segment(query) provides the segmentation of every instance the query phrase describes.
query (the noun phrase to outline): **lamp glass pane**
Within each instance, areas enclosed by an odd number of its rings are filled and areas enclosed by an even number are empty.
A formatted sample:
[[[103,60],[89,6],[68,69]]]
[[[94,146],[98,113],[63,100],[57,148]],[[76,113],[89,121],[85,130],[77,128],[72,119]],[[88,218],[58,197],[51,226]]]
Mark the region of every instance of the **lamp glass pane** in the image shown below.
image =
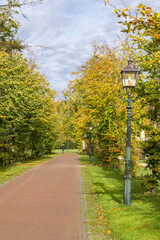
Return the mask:
[[[123,86],[126,87],[135,87],[136,85],[136,78],[135,73],[125,73],[125,78],[123,80]]]

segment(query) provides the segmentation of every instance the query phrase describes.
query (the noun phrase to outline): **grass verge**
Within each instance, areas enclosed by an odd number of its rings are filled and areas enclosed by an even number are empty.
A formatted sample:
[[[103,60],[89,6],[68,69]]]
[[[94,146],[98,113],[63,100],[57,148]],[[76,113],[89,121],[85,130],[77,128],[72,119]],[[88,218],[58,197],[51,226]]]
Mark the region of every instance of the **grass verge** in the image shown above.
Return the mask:
[[[105,240],[109,239],[120,240],[160,240],[160,193],[152,193],[146,192],[142,195],[141,193],[140,178],[141,173],[144,173],[144,168],[140,167],[136,178],[132,179],[132,203],[131,207],[126,207],[123,203],[123,199],[124,181],[121,170],[119,169],[108,168],[99,163],[97,159],[92,157],[92,162],[90,165],[88,156],[80,155],[81,170],[82,182],[82,192],[84,201],[87,233],[88,240],[104,239]]]
[[[13,164],[9,165],[6,167],[0,167],[0,184],[2,184],[20,175],[37,166],[39,166],[44,163],[58,156],[60,154],[54,154],[56,153],[49,155],[45,155],[45,156],[33,159],[28,160],[23,162],[17,162]]]

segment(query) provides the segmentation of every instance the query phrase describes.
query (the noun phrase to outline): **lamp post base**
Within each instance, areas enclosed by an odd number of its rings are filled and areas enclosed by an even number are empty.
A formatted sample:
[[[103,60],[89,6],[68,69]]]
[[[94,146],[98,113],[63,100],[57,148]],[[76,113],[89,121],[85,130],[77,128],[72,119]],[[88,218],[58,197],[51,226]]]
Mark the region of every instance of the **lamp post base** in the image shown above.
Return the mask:
[[[124,176],[124,203],[126,206],[130,206],[131,204],[131,176],[129,177]]]

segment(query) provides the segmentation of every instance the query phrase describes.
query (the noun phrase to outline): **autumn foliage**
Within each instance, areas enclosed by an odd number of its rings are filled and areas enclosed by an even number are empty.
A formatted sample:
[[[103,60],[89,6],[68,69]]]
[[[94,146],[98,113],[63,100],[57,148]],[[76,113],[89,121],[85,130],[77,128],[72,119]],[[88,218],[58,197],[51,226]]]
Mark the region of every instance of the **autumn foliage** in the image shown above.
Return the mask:
[[[159,86],[160,80],[160,53],[159,49],[160,35],[160,11],[155,12],[150,6],[139,4],[137,7],[135,16],[130,12],[130,8],[121,10],[115,10],[118,17],[122,17],[126,20],[120,22],[126,27],[123,31],[128,33],[133,45],[135,52],[136,56],[136,60],[138,64],[142,71],[146,73],[145,81],[142,81],[138,91],[139,96],[143,99],[143,108],[147,107],[145,116],[140,116],[146,118],[146,121],[143,123],[142,128],[145,131],[146,137],[145,141],[142,142],[142,150],[146,157],[147,161],[148,167],[152,172],[151,174],[147,174],[145,183],[148,188],[155,191],[155,186],[157,186],[159,182],[160,178],[160,96],[160,90]]]
[[[136,152],[138,147],[147,160],[147,167],[152,170],[152,174],[146,176],[146,186],[152,190],[158,183],[160,174],[159,166],[160,162],[159,127],[159,118],[160,108],[159,99],[160,55],[159,51],[160,23],[160,12],[154,12],[150,6],[139,4],[134,15],[131,7],[120,9],[115,8],[114,10],[120,20],[119,22],[123,27],[122,32],[127,33],[127,41],[122,42],[118,48],[110,48],[105,45],[99,46],[95,44],[93,48],[93,54],[87,62],[81,66],[79,70],[74,75],[74,80],[70,82],[67,91],[64,92],[64,98],[60,103],[64,113],[62,120],[65,131],[77,142],[80,148],[84,137],[85,132],[89,140],[89,134],[88,126],[90,121],[93,125],[92,138],[92,146],[94,153],[99,155],[104,161],[117,167],[125,159],[126,113],[126,105],[120,98],[125,98],[120,79],[120,72],[126,63],[125,61],[130,55],[135,61],[141,73],[135,93],[131,98],[140,97],[134,104],[132,116],[132,167],[136,165],[137,154]],[[145,132],[145,140],[140,138],[142,130]],[[108,4],[114,8],[111,1],[104,1]]]
[[[98,155],[103,161],[116,167],[123,163],[125,158],[126,118],[126,105],[121,98],[128,98],[123,89],[120,73],[126,63],[123,59],[123,57],[118,57],[118,48],[111,49],[106,45],[99,46],[96,43],[93,47],[93,56],[80,68],[78,72],[74,73],[75,79],[71,81],[66,92],[64,92],[64,100],[62,100],[61,105],[66,113],[63,117],[63,123],[66,127],[69,133],[79,145],[80,148],[86,132],[87,136],[87,145],[89,142],[89,136],[90,134],[88,128],[89,123],[91,122],[93,126],[92,135],[92,146],[94,154]],[[140,108],[136,102],[135,105],[134,114],[137,113],[137,118],[133,117],[132,132],[132,159],[134,164],[136,160],[135,148],[137,143],[135,136],[136,134],[136,123],[139,113]],[[135,164],[132,165],[134,168]]]

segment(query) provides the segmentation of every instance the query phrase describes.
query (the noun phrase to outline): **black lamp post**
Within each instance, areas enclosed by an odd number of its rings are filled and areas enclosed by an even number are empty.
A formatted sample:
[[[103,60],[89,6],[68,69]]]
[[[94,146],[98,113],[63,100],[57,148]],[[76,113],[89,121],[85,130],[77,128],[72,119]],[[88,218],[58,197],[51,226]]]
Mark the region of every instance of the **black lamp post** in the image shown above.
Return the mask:
[[[67,137],[67,153],[68,151],[68,145],[69,137]]]
[[[133,64],[133,62],[132,60],[128,60],[128,64],[121,72],[122,77],[123,81],[123,86],[126,91],[128,95],[128,99],[123,101],[128,102],[127,111],[127,130],[126,149],[126,155],[125,166],[124,185],[124,204],[128,206],[132,205],[131,204],[131,108],[132,110],[131,102],[133,102],[136,100],[131,99],[131,94],[136,86],[137,78],[139,71]]]
[[[92,127],[93,127],[91,123],[89,123],[89,127],[90,135],[90,141],[89,148],[90,146],[89,157],[89,162],[91,162],[91,135]]]
[[[85,152],[85,156],[86,154],[86,133],[84,134],[85,142],[85,150],[84,148]]]

